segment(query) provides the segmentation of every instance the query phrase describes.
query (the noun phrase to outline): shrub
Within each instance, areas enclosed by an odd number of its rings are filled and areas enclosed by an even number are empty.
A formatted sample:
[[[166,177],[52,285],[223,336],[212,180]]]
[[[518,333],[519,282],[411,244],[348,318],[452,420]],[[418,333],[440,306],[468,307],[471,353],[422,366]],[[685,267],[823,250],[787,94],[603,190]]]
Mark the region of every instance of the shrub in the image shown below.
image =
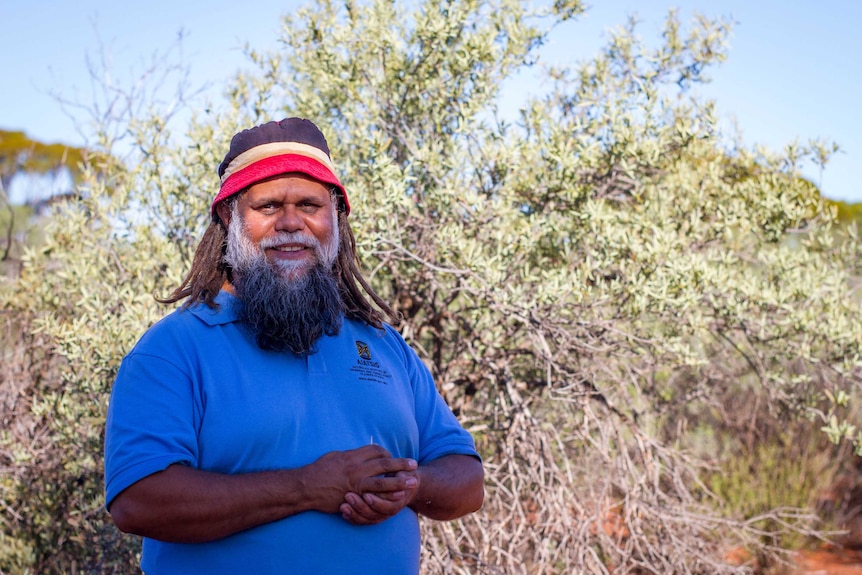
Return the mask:
[[[150,297],[177,284],[206,221],[207,207],[217,183],[214,172],[232,133],[243,127],[296,113],[316,120],[328,136],[335,161],[351,194],[353,224],[371,281],[406,316],[402,332],[428,362],[448,402],[475,436],[485,459],[488,493],[484,510],[454,523],[425,523],[424,571],[445,573],[732,573],[749,569],[726,561],[725,550],[742,542],[770,554],[758,526],[726,514],[704,492],[704,468],[730,463],[697,449],[706,423],[718,422],[736,395],[762,405],[752,425],[792,430],[789,421],[819,421],[834,440],[859,444],[845,413],[857,396],[862,335],[852,284],[859,260],[854,228],[837,230],[816,189],[798,176],[799,150],[783,155],[750,151],[721,133],[712,105],[691,95],[707,68],[725,58],[726,22],[701,18],[685,32],[671,13],[659,48],[638,41],[633,24],[618,31],[593,62],[552,72],[552,86],[543,97],[526,102],[516,125],[495,117],[500,84],[531,64],[550,27],[565,24],[583,9],[576,0],[530,11],[522,2],[454,0],[401,8],[390,2],[332,4],[326,1],[285,18],[280,52],[248,53],[257,70],[237,75],[222,107],[210,104],[189,122],[181,139],[174,139],[160,113],[121,119],[139,154],[123,169],[113,163],[82,186],[82,199],[59,208],[40,249],[29,252],[21,278],[3,289],[3,311],[32,335],[19,349],[45,362],[16,368],[26,372],[26,402],[5,413],[8,420],[42,419],[3,441],[5,505],[16,512],[1,531],[16,541],[6,555],[52,572],[85,560],[89,570],[120,571],[135,559],[133,547],[121,546],[100,509],[100,436],[107,394],[120,359],[138,335],[161,314]],[[19,443],[58,449],[50,461],[34,461],[14,450]],[[78,486],[40,499],[44,485],[25,482],[43,468],[52,485]],[[783,532],[806,532],[812,528],[800,512]],[[111,128],[104,125],[97,141],[110,143]],[[11,397],[12,375],[3,379],[4,392]],[[36,508],[42,523],[23,520]]]

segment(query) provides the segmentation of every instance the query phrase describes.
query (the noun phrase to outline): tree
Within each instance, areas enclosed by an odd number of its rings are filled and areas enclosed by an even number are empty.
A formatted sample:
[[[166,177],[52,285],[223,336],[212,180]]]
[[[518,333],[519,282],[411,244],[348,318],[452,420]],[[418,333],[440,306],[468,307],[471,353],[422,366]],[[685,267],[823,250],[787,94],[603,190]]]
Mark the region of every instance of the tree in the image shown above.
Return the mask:
[[[29,138],[23,131],[14,131],[0,130],[0,204],[3,210],[0,220],[0,263],[5,269],[7,262],[16,257],[24,238],[27,234],[25,225],[38,205],[45,201],[45,198],[33,199],[24,207],[15,206],[10,202],[8,194],[13,180],[18,176],[24,175],[37,176],[50,176],[55,179],[62,174],[68,175],[73,184],[79,181],[81,175],[80,168],[86,153],[86,149],[60,144],[48,144]]]
[[[134,558],[114,551],[117,536],[101,511],[99,453],[106,398],[120,359],[143,329],[162,314],[149,295],[175,286],[205,225],[218,164],[231,134],[248,125],[295,114],[315,119],[329,136],[334,160],[351,194],[353,224],[372,282],[405,317],[403,334],[422,352],[449,403],[476,438],[487,468],[488,494],[483,512],[451,524],[424,523],[423,569],[430,573],[574,573],[748,573],[752,566],[729,563],[725,551],[740,544],[767,559],[777,555],[787,534],[817,531],[805,507],[727,508],[729,492],[711,479],[756,446],[771,447],[821,425],[836,442],[858,447],[860,439],[848,419],[858,397],[862,335],[852,286],[860,258],[853,228],[837,230],[816,189],[797,176],[798,154],[754,152],[722,135],[711,103],[697,99],[694,89],[710,66],[724,60],[728,23],[699,17],[686,31],[671,12],[658,49],[640,42],[630,21],[590,63],[549,72],[553,87],[541,98],[524,103],[519,121],[510,124],[495,113],[501,83],[532,64],[551,27],[565,26],[583,10],[577,0],[533,8],[512,0],[430,0],[409,8],[387,1],[331,3],[323,0],[284,19],[280,51],[267,55],[248,49],[257,70],[240,74],[226,92],[225,109],[209,106],[189,123],[184,140],[176,142],[160,114],[135,116],[126,124],[140,157],[100,179],[85,173],[86,194],[62,207],[43,248],[29,255],[20,279],[2,293],[5,313],[32,326],[32,338],[14,349],[51,364],[28,372],[26,400],[3,416],[17,425],[2,443],[4,503],[15,512],[3,523],[0,569],[36,564],[41,571],[66,571],[73,560],[91,570],[121,569]],[[48,484],[34,479],[46,466],[53,474]]]
[[[48,144],[28,137],[25,132],[0,130],[0,183],[3,189],[8,190],[12,181],[16,176],[24,174],[35,175],[56,175],[61,171],[68,172],[73,182],[79,182],[82,174],[80,167],[87,152],[84,148],[55,143]]]

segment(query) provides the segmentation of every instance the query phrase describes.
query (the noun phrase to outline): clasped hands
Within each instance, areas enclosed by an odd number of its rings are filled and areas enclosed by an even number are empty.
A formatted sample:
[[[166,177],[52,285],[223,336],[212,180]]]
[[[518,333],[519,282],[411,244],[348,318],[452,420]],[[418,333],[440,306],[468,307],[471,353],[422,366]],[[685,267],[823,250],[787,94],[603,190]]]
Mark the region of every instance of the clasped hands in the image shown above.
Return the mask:
[[[395,515],[412,501],[419,488],[418,464],[415,460],[404,458],[393,458],[385,448],[372,444],[354,450],[326,453],[311,465],[316,469],[312,480],[321,482],[317,485],[326,492],[328,512],[340,512],[344,520],[356,525],[368,525],[378,523]],[[338,508],[333,509],[335,502]]]

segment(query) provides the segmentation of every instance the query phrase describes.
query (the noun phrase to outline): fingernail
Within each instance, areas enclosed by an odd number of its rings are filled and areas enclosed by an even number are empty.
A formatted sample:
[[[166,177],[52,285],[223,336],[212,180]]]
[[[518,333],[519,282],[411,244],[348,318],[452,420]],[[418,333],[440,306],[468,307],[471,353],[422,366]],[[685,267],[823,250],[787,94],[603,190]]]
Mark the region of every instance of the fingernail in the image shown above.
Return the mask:
[[[372,499],[371,496],[366,494],[364,497],[365,501],[370,505],[372,503]]]
[[[415,478],[410,477],[406,479],[405,485],[408,487],[412,487],[416,486],[418,482]]]
[[[418,465],[417,461],[410,459],[408,462],[409,467],[413,468],[414,469],[418,467]]]

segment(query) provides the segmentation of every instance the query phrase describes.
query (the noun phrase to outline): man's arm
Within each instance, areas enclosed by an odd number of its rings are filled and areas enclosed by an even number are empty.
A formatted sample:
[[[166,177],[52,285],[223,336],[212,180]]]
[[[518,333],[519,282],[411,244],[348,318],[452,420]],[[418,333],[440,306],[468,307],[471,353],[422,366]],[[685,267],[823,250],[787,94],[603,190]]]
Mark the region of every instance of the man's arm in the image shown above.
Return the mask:
[[[417,487],[408,491],[406,498],[392,498],[387,493],[364,492],[350,492],[341,507],[342,516],[349,522],[360,525],[378,523],[399,512],[407,504],[416,512],[436,520],[451,520],[475,511],[481,507],[484,497],[484,471],[481,463],[477,458],[467,455],[447,455],[432,461],[418,468],[416,472],[419,482]]]
[[[347,493],[371,491],[386,497],[402,498],[417,485],[416,462],[412,460],[391,458],[389,452],[376,444],[353,450],[326,454],[310,465],[301,468],[235,475],[212,473],[177,464],[142,479],[122,491],[110,504],[110,512],[116,525],[123,531],[169,542],[202,542],[216,540],[247,529],[308,510],[337,513]]]
[[[419,487],[410,504],[411,508],[418,513],[437,520],[451,520],[476,511],[481,507],[484,499],[484,471],[481,463],[477,458],[467,455],[451,455],[442,457],[418,468]]]

